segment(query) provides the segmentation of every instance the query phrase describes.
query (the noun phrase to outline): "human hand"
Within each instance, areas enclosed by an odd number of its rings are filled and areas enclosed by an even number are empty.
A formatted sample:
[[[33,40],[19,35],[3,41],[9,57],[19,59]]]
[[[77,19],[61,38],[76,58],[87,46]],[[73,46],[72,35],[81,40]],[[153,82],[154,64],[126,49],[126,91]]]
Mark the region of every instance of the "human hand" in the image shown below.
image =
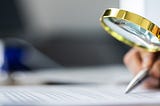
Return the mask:
[[[136,48],[132,48],[124,57],[124,62],[127,68],[135,75],[142,69],[144,68],[148,68],[151,70],[149,71],[150,77],[144,82],[144,86],[148,88],[159,88],[160,86],[160,61],[159,56],[160,58],[160,52],[153,53],[145,51],[145,50],[140,49]]]

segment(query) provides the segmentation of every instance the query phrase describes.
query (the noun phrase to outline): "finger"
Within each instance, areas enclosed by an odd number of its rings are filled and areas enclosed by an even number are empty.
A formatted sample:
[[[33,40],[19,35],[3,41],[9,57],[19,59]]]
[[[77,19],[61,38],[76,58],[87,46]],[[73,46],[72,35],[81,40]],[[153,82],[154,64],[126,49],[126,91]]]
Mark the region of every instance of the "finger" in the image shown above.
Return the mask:
[[[135,49],[131,49],[124,57],[124,62],[126,66],[132,73],[136,75],[140,70],[142,67],[141,68],[141,63],[142,61],[140,55],[141,57],[139,50]]]
[[[140,53],[142,60],[142,67],[144,68],[148,68],[152,67],[153,64],[156,59],[156,55],[157,57],[156,53],[148,52],[143,50],[143,52],[141,49]]]
[[[153,77],[148,77],[150,78],[147,78],[143,84],[145,88],[150,88],[148,89],[155,88],[159,88],[159,79],[157,79]]]
[[[154,63],[154,64],[151,69],[150,72],[151,76],[152,76],[158,79],[160,78],[160,59],[157,59]]]

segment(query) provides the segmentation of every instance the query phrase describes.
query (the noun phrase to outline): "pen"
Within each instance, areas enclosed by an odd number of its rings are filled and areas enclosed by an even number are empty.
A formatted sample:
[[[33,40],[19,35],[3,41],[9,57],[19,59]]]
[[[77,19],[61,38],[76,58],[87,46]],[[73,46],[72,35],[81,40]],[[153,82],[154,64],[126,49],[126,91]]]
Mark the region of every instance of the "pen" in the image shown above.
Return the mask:
[[[131,81],[128,85],[125,91],[125,93],[128,93],[136,87],[142,82],[149,76],[149,69],[147,68],[143,69],[131,80]]]

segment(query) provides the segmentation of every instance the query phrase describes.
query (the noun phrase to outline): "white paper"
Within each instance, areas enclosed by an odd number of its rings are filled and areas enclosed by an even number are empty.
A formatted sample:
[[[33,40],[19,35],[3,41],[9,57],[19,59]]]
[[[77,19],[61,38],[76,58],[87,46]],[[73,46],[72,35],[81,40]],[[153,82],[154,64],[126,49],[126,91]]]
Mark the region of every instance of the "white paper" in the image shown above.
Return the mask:
[[[160,104],[160,91],[152,90],[136,89],[132,92],[128,94],[124,94],[125,86],[119,85],[86,85],[88,86],[82,85],[77,85],[73,86],[19,86],[15,87],[11,86],[5,87],[0,87],[0,105],[13,105],[11,106],[18,105],[45,105],[43,106],[52,105],[61,105],[59,106],[66,105],[72,106],[79,105],[89,105],[94,106],[92,105],[119,106],[129,106],[127,105],[136,106],[159,106]]]

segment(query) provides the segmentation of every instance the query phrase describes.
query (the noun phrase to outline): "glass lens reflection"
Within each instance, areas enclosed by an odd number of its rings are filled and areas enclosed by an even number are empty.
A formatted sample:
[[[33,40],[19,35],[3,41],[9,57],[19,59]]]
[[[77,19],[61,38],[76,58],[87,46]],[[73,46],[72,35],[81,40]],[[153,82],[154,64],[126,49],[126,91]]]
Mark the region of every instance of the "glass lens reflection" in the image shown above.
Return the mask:
[[[160,45],[160,40],[155,36],[148,31],[137,25],[127,21],[121,19],[113,18],[109,18],[109,20],[120,27],[126,31],[131,33],[135,35],[146,42],[150,44],[153,44]]]

